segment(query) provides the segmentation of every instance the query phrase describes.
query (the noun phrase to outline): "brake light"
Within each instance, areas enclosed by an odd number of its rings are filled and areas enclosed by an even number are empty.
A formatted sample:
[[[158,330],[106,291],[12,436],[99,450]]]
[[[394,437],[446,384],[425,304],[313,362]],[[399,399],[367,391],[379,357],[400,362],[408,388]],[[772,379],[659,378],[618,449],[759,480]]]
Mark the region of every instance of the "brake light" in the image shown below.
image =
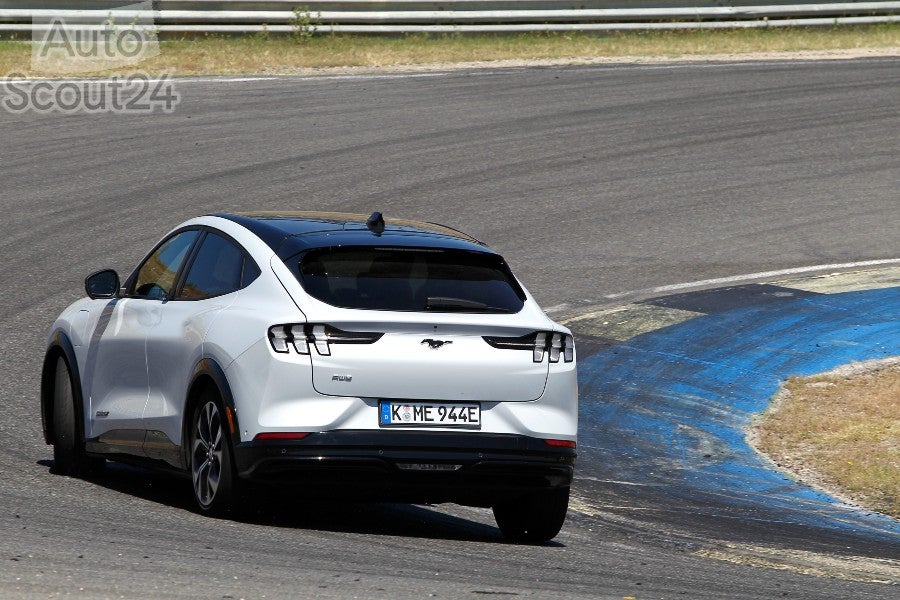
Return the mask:
[[[574,338],[570,335],[566,335],[563,343],[564,347],[563,354],[564,358],[564,362],[572,362],[574,359]]]
[[[576,448],[576,442],[571,440],[551,439],[545,439],[544,442],[548,445],[553,447]]]
[[[305,355],[309,355],[310,351],[307,337],[305,333],[303,325],[292,325],[290,329],[292,339],[292,343],[296,352]]]
[[[309,436],[310,432],[265,432],[257,434],[254,438],[254,441],[264,441],[279,440],[284,441],[297,440],[301,440]]]
[[[564,362],[574,362],[574,339],[572,335],[555,332],[535,332],[524,336],[514,337],[483,336],[484,340],[493,347],[503,349],[532,351],[534,362],[538,363],[543,361],[545,354],[549,355],[549,362],[557,363],[562,355]]]
[[[554,363],[559,362],[560,355],[562,346],[562,334],[554,333],[552,336],[551,341],[549,347],[549,362]]]
[[[545,351],[547,334],[543,332],[535,334],[535,339],[533,349],[533,362],[542,362]]]
[[[268,333],[270,343],[274,351],[280,353],[285,353],[289,352],[289,347],[288,345],[292,339],[289,327],[280,325],[271,327]]]
[[[307,355],[311,353],[311,346],[315,347],[318,354],[328,357],[331,353],[331,344],[372,344],[379,340],[384,334],[379,332],[353,332],[341,330],[328,325],[316,324],[286,324],[271,326],[268,331],[269,341],[274,351],[280,353],[289,353],[292,346],[298,354]]]
[[[312,327],[311,341],[315,344],[316,349],[320,355],[330,355],[330,348],[329,341],[326,334],[325,327],[322,325],[316,325]]]

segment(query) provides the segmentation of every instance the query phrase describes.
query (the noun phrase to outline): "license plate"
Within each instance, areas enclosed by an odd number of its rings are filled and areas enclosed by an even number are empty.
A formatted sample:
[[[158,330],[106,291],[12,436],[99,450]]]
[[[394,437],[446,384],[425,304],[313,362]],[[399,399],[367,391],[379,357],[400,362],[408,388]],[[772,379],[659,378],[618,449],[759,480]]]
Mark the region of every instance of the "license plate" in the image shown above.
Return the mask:
[[[391,401],[381,401],[379,405],[379,424],[383,427],[401,427],[405,426],[426,427],[450,427],[476,429],[481,429],[481,406],[477,403],[434,403]]]

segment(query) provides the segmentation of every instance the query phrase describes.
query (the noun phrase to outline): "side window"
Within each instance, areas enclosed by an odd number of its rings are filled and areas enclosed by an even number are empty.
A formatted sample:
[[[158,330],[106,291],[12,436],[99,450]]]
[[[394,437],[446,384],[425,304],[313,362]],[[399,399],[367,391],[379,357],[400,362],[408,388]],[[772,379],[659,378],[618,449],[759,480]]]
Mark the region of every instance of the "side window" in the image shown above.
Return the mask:
[[[241,250],[230,241],[213,233],[208,233],[201,246],[178,295],[178,299],[187,300],[198,300],[226,294],[241,289],[245,258]]]
[[[244,266],[242,275],[241,288],[247,287],[251,283],[258,277],[261,275],[260,269],[254,261],[248,257],[245,257],[244,262]]]
[[[190,230],[176,234],[165,241],[139,268],[133,287],[133,295],[153,299],[159,299],[167,297],[172,290],[179,269],[200,231],[196,230]]]

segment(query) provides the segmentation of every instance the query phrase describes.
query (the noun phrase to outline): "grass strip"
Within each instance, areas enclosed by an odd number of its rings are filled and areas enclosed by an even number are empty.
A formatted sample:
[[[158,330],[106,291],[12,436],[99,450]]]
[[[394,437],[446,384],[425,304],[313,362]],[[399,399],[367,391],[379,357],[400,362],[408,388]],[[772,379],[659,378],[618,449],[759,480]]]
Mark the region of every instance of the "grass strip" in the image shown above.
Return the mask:
[[[805,378],[790,378],[751,434],[751,442],[778,465],[804,480],[849,498],[860,505],[900,519],[900,364],[895,363],[863,374],[828,374]]]
[[[569,33],[406,35],[296,35],[201,36],[164,39],[161,43],[161,55],[140,64],[139,69],[150,74],[203,75],[290,74],[309,70],[342,67],[383,67],[507,60],[568,60],[629,57],[701,57],[705,55],[900,48],[900,24],[889,23],[866,26],[714,30],[619,32],[604,34]],[[30,64],[30,45],[7,39],[0,42],[0,75],[16,73],[28,76],[52,76],[56,74],[32,71]],[[111,75],[132,72],[133,68],[99,72],[95,75]]]

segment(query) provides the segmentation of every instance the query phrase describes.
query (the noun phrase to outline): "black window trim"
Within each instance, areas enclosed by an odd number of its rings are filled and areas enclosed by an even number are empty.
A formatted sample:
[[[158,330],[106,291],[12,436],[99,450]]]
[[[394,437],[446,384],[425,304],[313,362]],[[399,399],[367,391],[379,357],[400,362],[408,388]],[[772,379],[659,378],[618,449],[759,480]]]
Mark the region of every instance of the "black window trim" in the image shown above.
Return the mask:
[[[202,228],[198,226],[186,226],[178,229],[172,232],[157,243],[141,260],[120,288],[124,292],[120,295],[124,298],[161,301],[165,302],[171,299],[172,293],[171,289],[167,296],[162,298],[152,298],[145,296],[135,294],[133,289],[139,272],[153,254],[157,252],[162,246],[175,237],[185,232],[192,231],[196,231],[202,234]],[[173,283],[173,290],[177,288],[181,273],[185,265],[191,258],[197,247],[197,242],[205,236],[199,234],[193,242],[180,266]]]
[[[206,300],[233,293],[247,287],[244,283],[244,274],[248,260],[254,264],[261,274],[262,270],[246,249],[240,243],[227,233],[213,227],[203,225],[198,227],[201,233],[195,245],[191,250],[176,278],[169,300],[183,302],[193,302]],[[217,235],[232,244],[239,251],[243,258],[241,269],[240,287],[235,290],[201,298],[185,298],[179,297],[182,291],[188,275],[200,251],[202,244],[210,233]]]
[[[200,298],[179,298],[178,295],[181,291],[187,274],[194,262],[202,244],[208,233],[212,232],[224,238],[238,248],[244,258],[241,275],[242,290],[245,286],[243,281],[244,271],[248,260],[252,262],[262,274],[262,269],[245,248],[230,235],[218,229],[205,225],[190,225],[173,231],[154,246],[142,259],[120,288],[123,292],[120,297],[124,298],[159,301],[163,302],[176,301],[195,301],[211,299],[225,294]],[[189,249],[176,274],[172,289],[166,297],[160,298],[152,298],[133,294],[133,287],[139,271],[156,251],[172,238],[187,231],[197,231],[198,235]]]

